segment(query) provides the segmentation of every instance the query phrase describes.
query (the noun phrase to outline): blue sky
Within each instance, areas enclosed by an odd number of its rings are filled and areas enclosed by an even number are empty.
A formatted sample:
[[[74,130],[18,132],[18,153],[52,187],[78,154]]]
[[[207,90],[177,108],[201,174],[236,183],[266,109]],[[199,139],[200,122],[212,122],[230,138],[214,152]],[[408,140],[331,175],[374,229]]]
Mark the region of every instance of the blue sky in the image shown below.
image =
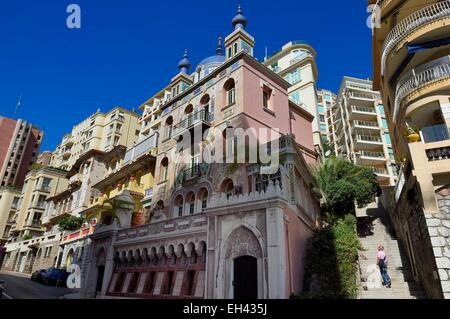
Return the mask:
[[[42,150],[54,150],[64,134],[69,132],[73,126],[93,113],[99,108],[104,112],[117,105],[135,109],[154,93],[160,90],[178,72],[177,65],[185,48],[189,49],[191,62],[193,66],[205,57],[213,54],[218,36],[225,36],[231,32],[231,21],[236,11],[238,1],[220,1],[192,0],[188,1],[110,0],[17,0],[1,2],[0,10],[0,115],[13,117],[17,98],[22,93],[22,105],[17,116],[31,122],[46,131]],[[366,0],[328,1],[284,0],[271,1],[263,0],[242,0],[243,12],[250,22],[246,30],[256,38],[255,55],[262,61],[267,46],[269,54],[291,40],[305,40],[316,49],[319,74],[318,86],[337,91],[344,75],[367,78],[371,76],[371,32],[366,26]],[[72,3],[80,4],[82,12],[82,30],[71,30],[66,27],[66,7]]]

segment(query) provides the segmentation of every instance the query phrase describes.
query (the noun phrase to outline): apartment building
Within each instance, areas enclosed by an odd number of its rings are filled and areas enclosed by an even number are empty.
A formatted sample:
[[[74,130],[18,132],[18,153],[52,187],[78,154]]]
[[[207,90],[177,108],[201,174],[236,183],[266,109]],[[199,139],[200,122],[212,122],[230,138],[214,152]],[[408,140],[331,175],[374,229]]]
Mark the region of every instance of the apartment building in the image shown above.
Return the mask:
[[[100,190],[91,214],[98,223],[90,238],[89,249],[85,249],[82,294],[87,297],[133,298],[289,298],[290,294],[301,292],[303,283],[303,260],[307,240],[317,227],[319,205],[312,193],[313,181],[307,166],[317,162],[311,126],[314,118],[307,110],[289,99],[291,84],[253,57],[254,38],[246,31],[247,21],[240,8],[232,21],[233,31],[224,40],[224,50],[220,40],[214,54],[203,59],[190,74],[191,63],[187,51],[179,64],[179,72],[166,87],[140,106],[144,113],[140,119],[142,138],[146,144],[128,154],[131,164],[122,163],[120,170],[93,186]],[[247,159],[242,163],[237,163],[234,150],[245,143],[252,150],[264,149],[283,161],[265,164]],[[268,133],[255,136],[252,130],[247,131],[248,143],[237,140],[236,131],[249,128]],[[101,207],[108,200],[116,206],[116,215],[113,219],[107,211],[95,210],[95,206]],[[143,209],[146,214],[141,226],[142,216],[135,213]],[[141,160],[134,160],[134,154],[142,154]],[[154,185],[145,191],[146,185],[151,185],[154,177]],[[206,161],[209,155],[214,161]]]
[[[449,39],[450,1],[390,0],[373,0],[368,2],[373,8],[372,20],[375,22],[373,32],[373,41],[374,88],[381,91],[392,139],[394,154],[398,158],[399,178],[394,189],[385,192],[386,202],[396,229],[397,235],[407,249],[415,280],[420,281],[431,298],[450,298],[450,259],[448,253],[450,249],[448,215],[450,179],[449,137],[450,111],[450,44]]]
[[[138,140],[140,133],[140,126],[138,123],[139,114],[121,107],[116,107],[106,113],[98,111],[89,117],[73,127],[72,132],[64,136],[54,152],[50,165],[61,169],[70,170],[74,164],[82,154],[92,149],[107,152],[119,145],[127,146],[132,145]]]
[[[9,238],[9,235],[14,222],[14,218],[16,214],[21,193],[21,189],[16,187],[10,186],[6,186],[0,189],[0,246],[2,246],[6,243]]]
[[[50,167],[43,167],[41,168],[32,170],[27,174],[16,209],[6,245],[6,254],[2,269],[6,269],[23,272],[31,272],[33,263],[32,261],[36,258],[39,245],[45,238],[44,234],[45,230],[42,225],[42,218],[45,211],[46,203],[46,199],[68,188],[68,182],[66,178],[67,171]],[[50,238],[55,242],[57,242],[56,236]],[[46,254],[49,253],[47,248]]]
[[[36,162],[38,165],[45,166],[50,166],[51,160],[53,155],[52,152],[48,151],[43,151],[45,152],[40,153],[37,158]]]
[[[43,136],[43,132],[39,129],[26,121],[20,119],[15,120],[0,116],[0,187],[7,186],[13,186],[22,187],[27,173],[31,164],[36,161]]]
[[[370,167],[377,176],[379,184],[383,186],[394,185],[396,176],[395,165],[395,160],[393,156],[392,143],[387,125],[387,121],[383,106],[379,92],[373,91],[372,85],[372,81],[348,77],[344,77],[342,81],[335,106],[331,108],[330,135],[334,145],[335,155],[344,157],[358,165]]]
[[[304,109],[314,116],[313,123],[313,136],[315,149],[319,156],[323,158],[323,151],[321,135],[321,126],[319,113],[317,108],[318,102],[318,96],[316,88],[316,84],[318,77],[318,72],[316,62],[316,51],[310,45],[303,41],[291,41],[284,45],[281,49],[265,59],[264,64],[277,74],[282,77],[291,85],[288,90],[290,100]]]
[[[327,89],[321,89],[317,91],[318,100],[317,109],[319,120],[321,139],[327,143],[331,146],[334,142],[332,134],[330,137],[331,128],[332,124],[332,118],[331,116],[333,107],[335,106],[337,98],[336,94]],[[332,151],[331,149],[329,155],[331,155]]]

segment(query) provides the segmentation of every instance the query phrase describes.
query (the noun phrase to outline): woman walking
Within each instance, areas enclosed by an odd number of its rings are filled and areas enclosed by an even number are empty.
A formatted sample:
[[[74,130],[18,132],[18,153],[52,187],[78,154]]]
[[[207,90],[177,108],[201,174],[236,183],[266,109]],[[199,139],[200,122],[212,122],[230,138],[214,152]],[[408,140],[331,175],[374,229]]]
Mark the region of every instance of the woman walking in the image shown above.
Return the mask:
[[[380,245],[378,248],[377,257],[377,265],[379,266],[381,275],[383,280],[383,286],[388,287],[386,288],[391,288],[391,280],[388,274],[387,269],[387,257],[385,252],[384,251],[384,247]]]

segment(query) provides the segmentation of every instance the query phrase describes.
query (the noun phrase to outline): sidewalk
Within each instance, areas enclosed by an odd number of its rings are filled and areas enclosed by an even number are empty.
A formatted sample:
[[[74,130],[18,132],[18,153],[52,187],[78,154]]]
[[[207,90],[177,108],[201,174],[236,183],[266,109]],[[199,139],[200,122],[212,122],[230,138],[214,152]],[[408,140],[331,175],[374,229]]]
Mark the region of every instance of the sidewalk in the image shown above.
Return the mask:
[[[1,274],[15,276],[17,277],[28,278],[28,279],[31,278],[31,274],[22,273],[18,272],[2,270],[0,272],[0,276]]]

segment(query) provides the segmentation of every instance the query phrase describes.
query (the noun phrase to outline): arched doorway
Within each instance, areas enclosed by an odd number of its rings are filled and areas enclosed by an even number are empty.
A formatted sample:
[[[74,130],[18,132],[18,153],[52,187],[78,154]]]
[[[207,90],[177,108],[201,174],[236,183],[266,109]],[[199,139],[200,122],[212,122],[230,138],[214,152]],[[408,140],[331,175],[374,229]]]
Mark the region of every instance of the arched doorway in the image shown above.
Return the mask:
[[[253,299],[253,300],[258,298],[258,277],[257,262],[257,258],[250,256],[242,256],[234,259],[234,276],[233,283],[234,299]]]
[[[96,294],[101,294],[103,286],[105,268],[106,258],[106,254],[104,249],[102,248],[98,254],[97,256],[97,260],[96,264],[97,268],[97,274],[96,287],[95,291],[94,298],[98,295]]]

